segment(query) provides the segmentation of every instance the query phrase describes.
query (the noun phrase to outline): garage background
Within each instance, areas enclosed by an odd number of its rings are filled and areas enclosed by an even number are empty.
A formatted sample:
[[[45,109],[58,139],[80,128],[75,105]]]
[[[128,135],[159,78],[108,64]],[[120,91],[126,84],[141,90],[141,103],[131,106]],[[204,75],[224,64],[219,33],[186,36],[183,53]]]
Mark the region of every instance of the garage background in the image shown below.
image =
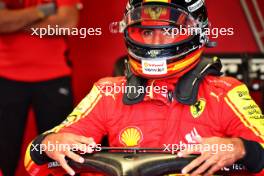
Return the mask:
[[[77,37],[73,38],[69,38],[70,54],[70,58],[72,62],[73,72],[73,85],[76,105],[91,89],[93,83],[102,77],[111,76],[113,72],[114,64],[119,57],[126,54],[125,46],[123,41],[122,34],[111,34],[109,31],[109,24],[112,22],[121,20],[126,2],[126,0],[104,0],[102,1],[83,1],[84,8],[81,13],[80,27],[85,27],[102,28],[103,34],[100,36],[89,36],[85,39],[81,39]],[[260,53],[260,48],[253,32],[252,31],[252,24],[250,25],[240,0],[206,0],[210,19],[212,27],[217,27],[234,28],[235,35],[231,36],[221,36],[217,39],[214,40],[218,42],[217,48],[209,49],[205,52],[213,55],[222,55],[225,57],[242,59],[245,62],[252,57],[252,53]],[[25,172],[23,164],[23,156],[27,145],[36,135],[34,115],[31,111],[28,121],[23,144],[21,159],[16,176],[26,176],[29,175]],[[245,0],[253,20],[256,26],[255,30],[259,32],[263,31],[264,28],[254,8],[254,0]],[[257,89],[252,89],[252,94],[260,105],[262,103],[261,92],[259,87],[254,87]],[[264,0],[255,0],[258,4],[262,17],[264,14]],[[261,83],[261,81],[257,75],[255,82]],[[258,40],[263,42],[263,37]],[[264,67],[261,63],[258,67]],[[247,72],[250,70],[241,70]],[[256,70],[261,70],[260,68]]]

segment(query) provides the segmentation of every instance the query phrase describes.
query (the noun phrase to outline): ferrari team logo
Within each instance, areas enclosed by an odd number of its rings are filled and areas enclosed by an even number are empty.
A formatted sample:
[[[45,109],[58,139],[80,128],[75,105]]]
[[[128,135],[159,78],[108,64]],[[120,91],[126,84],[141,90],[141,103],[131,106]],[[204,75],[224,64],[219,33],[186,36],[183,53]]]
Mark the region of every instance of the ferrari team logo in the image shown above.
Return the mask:
[[[143,135],[141,130],[137,127],[128,127],[124,129],[120,132],[119,138],[120,142],[126,146],[127,147],[131,147],[138,146],[141,142],[143,138]]]
[[[150,18],[154,20],[155,20],[159,19],[161,15],[165,15],[167,12],[165,11],[167,10],[161,7],[148,7],[150,8],[146,8],[144,11],[147,16],[148,14]]]
[[[192,105],[190,108],[191,113],[194,118],[198,118],[203,112],[206,106],[206,101],[203,99],[199,99],[201,100],[197,100],[199,101],[195,103],[197,104]]]

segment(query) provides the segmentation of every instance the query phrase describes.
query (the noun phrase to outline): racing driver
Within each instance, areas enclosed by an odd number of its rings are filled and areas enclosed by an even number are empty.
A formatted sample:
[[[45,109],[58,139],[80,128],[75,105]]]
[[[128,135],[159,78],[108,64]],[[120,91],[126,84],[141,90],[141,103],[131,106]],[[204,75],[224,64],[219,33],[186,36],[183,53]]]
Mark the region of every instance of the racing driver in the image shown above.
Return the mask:
[[[249,95],[249,91],[245,85],[233,78],[227,77],[221,77],[221,62],[216,58],[205,58],[201,56],[205,48],[214,46],[205,33],[208,23],[206,8],[203,0],[129,0],[123,20],[119,23],[112,24],[112,30],[123,32],[128,52],[128,58],[126,64],[125,77],[107,78],[99,80],[88,94],[62,124],[39,136],[29,145],[25,161],[25,167],[31,175],[43,175],[49,171],[45,164],[51,159],[56,160],[72,176],[76,172],[67,164],[66,157],[83,164],[84,158],[80,155],[70,150],[47,150],[41,154],[35,147],[40,145],[57,144],[68,144],[72,146],[93,145],[100,143],[103,136],[107,135],[110,147],[163,147],[172,144],[224,144],[228,148],[216,152],[201,150],[201,155],[182,170],[182,174],[201,175],[211,175],[222,168],[231,165],[241,159],[251,172],[260,172],[263,168],[257,168],[247,163],[249,157],[244,146],[244,141],[248,140],[257,142],[261,145],[264,141],[264,135],[263,131],[264,121],[261,110]],[[192,33],[177,33],[183,29],[198,29]],[[178,153],[179,157],[193,152],[185,148],[182,152]],[[228,146],[232,146],[230,151]]]

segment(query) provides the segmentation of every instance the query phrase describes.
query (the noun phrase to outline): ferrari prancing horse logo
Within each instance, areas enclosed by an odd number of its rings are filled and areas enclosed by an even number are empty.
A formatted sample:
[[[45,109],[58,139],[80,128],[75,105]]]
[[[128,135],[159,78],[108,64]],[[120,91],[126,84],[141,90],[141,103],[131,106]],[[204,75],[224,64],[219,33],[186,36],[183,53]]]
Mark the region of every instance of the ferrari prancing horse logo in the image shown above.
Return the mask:
[[[198,100],[195,104],[190,107],[190,109],[191,113],[194,118],[198,118],[203,112],[206,106],[206,101],[203,99],[199,99],[201,100]]]
[[[167,10],[161,7],[148,7],[150,8],[146,8],[144,11],[144,12],[146,15],[150,15],[149,16],[152,20],[156,20],[160,18],[161,15],[165,15],[167,12],[165,11]]]

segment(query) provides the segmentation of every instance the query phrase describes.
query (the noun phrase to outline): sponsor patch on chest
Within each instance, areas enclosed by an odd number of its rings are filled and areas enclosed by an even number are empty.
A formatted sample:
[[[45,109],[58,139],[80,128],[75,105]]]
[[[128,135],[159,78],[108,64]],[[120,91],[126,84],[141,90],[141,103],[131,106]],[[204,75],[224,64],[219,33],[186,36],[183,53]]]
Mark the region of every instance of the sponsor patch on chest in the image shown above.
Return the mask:
[[[127,147],[129,147],[140,146],[138,145],[142,142],[143,138],[143,134],[140,128],[135,126],[129,126],[131,127],[127,127],[122,130],[119,135],[119,139],[120,143]]]

